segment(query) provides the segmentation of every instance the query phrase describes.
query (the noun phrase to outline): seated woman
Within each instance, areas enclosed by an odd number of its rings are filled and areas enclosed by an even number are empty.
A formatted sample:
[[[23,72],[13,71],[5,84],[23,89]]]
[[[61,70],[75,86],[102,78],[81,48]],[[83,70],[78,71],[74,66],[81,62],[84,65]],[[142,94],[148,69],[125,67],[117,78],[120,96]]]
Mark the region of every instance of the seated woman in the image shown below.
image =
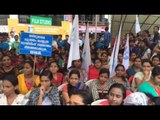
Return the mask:
[[[107,52],[102,52],[101,54],[101,58],[100,56],[102,63],[102,67],[108,69],[109,69],[109,63],[110,59]]]
[[[44,71],[47,66],[46,62],[45,61],[45,57],[43,56],[37,56],[37,62],[35,63],[36,69],[36,73],[40,74]]]
[[[54,61],[51,61],[49,64],[49,70],[52,74],[52,79],[53,77],[52,82],[53,83],[57,86],[57,87],[61,85],[66,82],[67,82],[67,80],[63,75],[62,73],[58,72],[59,71],[59,67],[58,62]]]
[[[33,66],[34,62],[29,60],[25,62],[24,67],[24,74],[22,74],[18,75],[18,79],[19,85],[18,83],[18,88],[21,94],[25,95],[26,94],[31,90],[36,87],[38,87],[40,83],[40,79],[38,75],[34,75],[33,72]]]
[[[160,67],[158,66],[157,66],[153,68],[152,72],[152,76],[150,80],[148,81],[143,82],[138,88],[138,91],[141,92],[147,93],[152,95],[154,97],[160,96]]]
[[[143,72],[137,72],[134,76],[131,86],[131,87],[133,91],[137,91],[137,89],[139,86],[141,84],[146,81],[149,81],[151,77],[152,64],[151,61],[148,60],[148,59],[144,59],[146,60],[143,60],[142,64]]]
[[[70,100],[70,96],[75,92],[78,90],[83,89],[83,90],[87,90],[88,89],[86,85],[85,84],[80,82],[80,72],[78,70],[74,69],[69,73],[69,79],[68,84],[65,85],[62,89],[62,95],[63,101],[65,105],[69,104]]]
[[[41,73],[40,80],[40,87],[35,89],[31,91],[29,98],[28,106],[29,105],[60,105],[60,99],[57,87],[53,84],[52,83],[52,73],[49,71],[44,71]]]
[[[152,62],[153,66],[154,67],[158,65],[160,65],[160,57],[159,59],[158,55],[154,55],[152,58]]]
[[[98,103],[99,104],[93,104],[96,105],[123,105],[123,101],[126,97],[126,89],[123,84],[118,83],[114,83],[114,85],[113,83],[109,89],[108,94],[108,99],[104,99],[103,101]]]
[[[69,105],[90,105],[92,101],[91,93],[90,95],[87,90],[79,90],[77,91],[71,95]]]
[[[72,61],[72,66],[68,69],[68,73],[70,73],[70,71],[74,70],[72,69],[77,69],[80,73],[80,81],[81,83],[85,83],[88,79],[88,75],[86,70],[82,68],[82,58],[75,60]]]
[[[97,80],[94,80],[88,83],[85,84],[88,86],[93,98],[93,101],[95,101],[99,99],[103,99],[106,98],[106,97],[108,93],[109,88],[112,83],[109,83],[108,80],[110,73],[109,75],[109,70],[105,69],[107,68],[102,68],[99,73],[99,78],[98,76]]]
[[[143,93],[139,92],[135,92],[131,94],[125,98],[123,105],[148,105],[148,100],[147,96]]]
[[[18,88],[17,90],[18,86],[18,80],[16,76],[12,74],[8,75],[6,75],[3,81],[3,94],[0,94],[0,105],[24,105],[26,104],[28,100],[26,99],[25,101],[24,96],[25,95],[19,94]]]
[[[129,83],[125,76],[125,69],[124,65],[120,64],[118,64],[115,68],[115,72],[116,74],[108,80],[108,82],[113,84],[114,83],[119,83],[123,84],[126,88],[127,90],[131,90]]]
[[[25,60],[25,55],[24,54],[20,54],[18,57],[16,68],[18,69],[19,73],[20,74],[24,73],[23,66],[24,68]]]
[[[12,64],[10,56],[4,55],[2,58],[2,66],[0,66],[0,80],[4,78],[6,75],[13,74],[16,76],[18,75],[18,69],[14,66]]]
[[[99,58],[95,58],[94,63],[94,65],[90,65],[89,67],[88,76],[88,80],[95,79],[97,79],[99,75],[99,72],[102,66],[102,63],[100,59]]]
[[[133,61],[133,62],[132,66],[127,69],[126,74],[127,72],[127,76],[129,79],[132,75],[133,76],[138,72],[142,72],[143,70],[141,66],[142,66],[141,63],[141,58],[140,57],[136,57]]]

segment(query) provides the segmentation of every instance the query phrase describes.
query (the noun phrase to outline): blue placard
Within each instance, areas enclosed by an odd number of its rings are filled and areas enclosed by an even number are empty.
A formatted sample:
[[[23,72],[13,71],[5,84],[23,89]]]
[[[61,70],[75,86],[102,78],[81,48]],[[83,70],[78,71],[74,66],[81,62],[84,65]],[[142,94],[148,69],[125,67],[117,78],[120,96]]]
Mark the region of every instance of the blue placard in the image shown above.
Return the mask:
[[[19,53],[22,54],[29,54],[36,55],[45,56],[49,56],[49,58],[52,54],[52,40],[53,40],[52,36],[46,35],[33,34],[29,33],[21,33],[20,46]]]

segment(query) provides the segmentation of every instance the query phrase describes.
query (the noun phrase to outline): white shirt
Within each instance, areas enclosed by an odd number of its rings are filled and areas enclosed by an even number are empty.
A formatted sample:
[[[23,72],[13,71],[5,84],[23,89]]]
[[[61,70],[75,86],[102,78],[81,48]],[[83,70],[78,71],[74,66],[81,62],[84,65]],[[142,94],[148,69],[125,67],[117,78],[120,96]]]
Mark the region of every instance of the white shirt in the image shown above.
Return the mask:
[[[79,46],[82,46],[82,40],[79,39]]]
[[[11,105],[24,105],[29,101],[24,99],[24,95],[20,94],[18,94],[17,97],[16,97]],[[4,94],[0,94],[0,105],[8,105],[7,102],[7,98]]]
[[[147,54],[151,54],[151,49],[149,47],[145,52],[143,56],[142,55],[142,59],[149,59]]]

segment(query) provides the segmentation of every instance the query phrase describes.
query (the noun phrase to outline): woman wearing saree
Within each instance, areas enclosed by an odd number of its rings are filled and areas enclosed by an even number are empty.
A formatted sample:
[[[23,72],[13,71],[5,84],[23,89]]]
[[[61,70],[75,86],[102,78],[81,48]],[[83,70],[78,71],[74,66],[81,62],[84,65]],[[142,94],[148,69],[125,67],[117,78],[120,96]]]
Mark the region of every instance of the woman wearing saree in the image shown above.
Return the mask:
[[[141,92],[147,93],[150,94],[155,97],[160,96],[160,67],[158,66],[156,66],[152,71],[152,76],[150,80],[143,83],[138,87],[138,91]]]

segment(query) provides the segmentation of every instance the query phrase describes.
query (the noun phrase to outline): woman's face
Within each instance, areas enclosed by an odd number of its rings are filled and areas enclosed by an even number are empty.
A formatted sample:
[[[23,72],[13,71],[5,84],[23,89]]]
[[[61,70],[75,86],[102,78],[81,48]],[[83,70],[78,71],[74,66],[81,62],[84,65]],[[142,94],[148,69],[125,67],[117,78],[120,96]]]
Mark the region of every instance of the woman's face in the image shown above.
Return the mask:
[[[144,62],[142,66],[143,67],[143,71],[149,71],[147,72],[151,71],[152,67],[150,63],[148,62]]]
[[[2,63],[3,65],[7,67],[11,65],[11,61],[10,57],[6,56],[4,58],[3,56]]]
[[[61,53],[63,56],[66,52],[64,48],[62,50],[61,48]]]
[[[102,73],[104,74],[100,74],[99,77],[99,81],[101,84],[105,84],[107,82],[108,78],[109,77],[107,73]]]
[[[41,56],[38,57],[38,62],[41,63],[42,63],[46,60]]]
[[[143,36],[146,37],[149,35],[144,31],[143,32]]]
[[[108,58],[107,54],[103,54],[101,57],[102,61],[107,61]]]
[[[136,54],[134,53],[132,53],[131,56],[131,60],[134,60],[136,58]]]
[[[58,69],[59,71],[57,64],[55,63],[51,63],[50,67],[49,68],[50,72],[52,72],[52,74],[55,73],[57,73]]]
[[[18,61],[19,63],[23,63],[24,62],[24,58],[21,56],[19,56]]]
[[[95,68],[100,69],[102,65],[101,61],[99,60],[95,60]]]
[[[70,84],[73,86],[77,86],[78,83],[80,78],[79,78],[77,74],[72,74],[69,79]]]
[[[83,102],[83,98],[81,96],[77,95],[71,95],[70,100],[70,105],[85,105]]]
[[[24,66],[24,74],[29,75],[27,74],[32,74],[33,73],[33,69],[29,63],[25,63]]]
[[[48,90],[49,89],[51,85],[51,80],[47,77],[49,76],[42,76],[40,82],[41,86],[44,86],[45,90]]]
[[[134,63],[134,66],[137,67],[141,67],[141,59],[139,58],[137,58]]]
[[[118,54],[118,59],[121,63],[123,59],[123,55],[122,54]]]
[[[125,74],[125,71],[123,67],[119,66],[116,70],[116,76],[121,77]]]
[[[49,63],[54,60],[51,56],[48,60],[48,64]]]
[[[121,89],[117,88],[112,88],[109,93],[108,98],[109,104],[112,105],[121,105],[123,101],[123,94]]]
[[[152,62],[154,66],[159,64],[160,62],[159,58],[155,57],[157,58],[154,58]]]
[[[159,31],[157,27],[154,27],[153,30],[154,33],[158,33],[158,31]]]
[[[15,93],[15,89],[18,87],[13,86],[13,85],[10,81],[6,80],[4,80],[3,83],[3,91],[6,96],[8,96],[14,93]]]
[[[81,61],[79,60],[74,60],[74,66],[77,68],[81,67]]]
[[[160,85],[160,75],[156,76],[155,76],[154,80],[155,84]]]

